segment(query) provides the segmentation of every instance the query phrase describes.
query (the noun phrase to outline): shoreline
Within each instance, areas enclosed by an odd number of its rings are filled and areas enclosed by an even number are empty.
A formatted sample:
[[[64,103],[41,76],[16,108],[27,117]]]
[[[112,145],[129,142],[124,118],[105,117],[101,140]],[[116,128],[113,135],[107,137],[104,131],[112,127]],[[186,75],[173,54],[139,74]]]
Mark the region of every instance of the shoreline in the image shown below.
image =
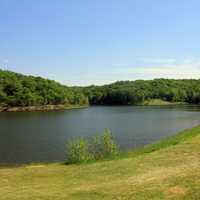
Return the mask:
[[[165,101],[161,99],[151,99],[149,100],[145,100],[144,102],[140,103],[138,103],[138,105],[147,106],[163,106],[178,105],[188,105],[188,103],[186,102],[175,102]]]
[[[33,106],[16,106],[12,107],[4,106],[0,106],[0,113],[3,112],[24,112],[29,111],[27,112],[34,111],[48,111],[65,110],[72,109],[85,108],[91,106],[91,107],[96,106],[131,106],[141,106],[145,107],[156,106],[173,106],[190,105],[199,105],[197,104],[189,104],[185,102],[171,102],[159,101],[155,100],[155,101],[146,102],[142,103],[139,103],[135,105],[89,105],[91,104],[83,105],[61,105],[63,104],[55,105],[51,105]]]
[[[116,160],[103,160],[98,162],[68,165],[61,163],[53,163],[49,164],[39,163],[33,163],[28,165],[8,167],[4,167],[0,168],[0,175],[1,179],[0,186],[1,200],[12,200],[43,199],[49,200],[52,199],[56,200],[71,199],[75,200],[90,199],[96,200],[105,199],[109,200],[118,198],[126,200],[130,199],[147,199],[151,200],[156,199],[199,199],[200,195],[199,189],[200,185],[199,179],[200,177],[199,161],[200,149],[200,125],[191,129],[186,130],[169,139],[137,152],[127,155],[127,154]]]
[[[0,112],[20,112],[29,111],[27,112],[34,111],[50,111],[63,110],[74,109],[85,108],[89,106],[90,105],[44,105],[42,106],[33,106],[17,107],[0,107]]]
[[[93,163],[100,163],[106,161],[110,161],[126,159],[135,157],[147,154],[164,149],[170,147],[175,146],[190,139],[195,136],[200,135],[199,130],[200,132],[200,124],[194,126],[190,128],[188,128],[182,131],[177,132],[173,135],[166,137],[162,139],[146,145],[137,148],[124,151],[120,153],[119,157],[112,159],[104,159],[97,161],[93,161],[83,164],[84,163],[74,164],[65,164],[65,161],[45,162],[40,162],[20,163],[22,164],[16,163],[0,163],[0,169],[5,169],[23,167],[28,167],[41,165],[45,166],[58,164],[59,165],[71,166],[75,165],[85,165]]]

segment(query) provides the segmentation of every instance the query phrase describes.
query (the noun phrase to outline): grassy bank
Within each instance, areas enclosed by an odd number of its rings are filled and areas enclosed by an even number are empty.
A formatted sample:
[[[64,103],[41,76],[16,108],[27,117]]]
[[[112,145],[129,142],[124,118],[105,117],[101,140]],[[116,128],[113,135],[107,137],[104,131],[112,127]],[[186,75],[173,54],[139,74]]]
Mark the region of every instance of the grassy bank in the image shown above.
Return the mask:
[[[166,101],[159,99],[149,99],[151,100],[146,100],[143,102],[137,105],[151,106],[155,106],[170,105],[179,105],[186,104],[188,103],[180,102],[172,102]]]
[[[195,200],[200,199],[200,147],[200,125],[157,143],[129,153],[123,156],[121,159],[109,161],[98,162],[90,164],[78,165],[48,164],[50,165],[32,165],[13,168],[1,168],[0,171],[0,200],[31,200],[35,199],[50,200],[62,200],[66,199],[73,200],[112,200],[155,200],[166,199],[179,200],[186,199]]]

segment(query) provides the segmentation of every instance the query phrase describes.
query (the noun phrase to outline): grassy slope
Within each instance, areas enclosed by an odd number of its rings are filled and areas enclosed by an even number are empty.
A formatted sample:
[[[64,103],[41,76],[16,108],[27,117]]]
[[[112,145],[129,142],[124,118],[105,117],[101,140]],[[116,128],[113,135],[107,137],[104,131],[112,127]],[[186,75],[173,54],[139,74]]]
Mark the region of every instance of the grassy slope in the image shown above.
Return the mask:
[[[138,105],[153,106],[169,105],[174,105],[185,104],[187,103],[179,102],[172,102],[166,101],[159,99],[153,99],[149,100],[146,100],[142,103]]]
[[[75,165],[67,166],[59,164],[37,165],[24,166],[16,168],[4,168],[0,169],[0,199],[3,200],[41,200],[59,200],[63,199],[76,200],[127,200],[145,200],[176,199],[195,200],[200,199],[200,126],[198,126],[161,142],[130,153],[128,157],[124,157],[117,160],[100,162],[84,165]]]

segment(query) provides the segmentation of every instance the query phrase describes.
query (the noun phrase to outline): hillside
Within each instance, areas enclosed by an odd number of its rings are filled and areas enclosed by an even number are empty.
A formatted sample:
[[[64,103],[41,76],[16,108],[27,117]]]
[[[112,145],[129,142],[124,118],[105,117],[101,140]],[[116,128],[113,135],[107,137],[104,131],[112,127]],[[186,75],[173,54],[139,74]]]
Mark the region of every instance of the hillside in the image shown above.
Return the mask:
[[[0,107],[22,107],[35,106],[58,105],[64,105],[68,106],[75,105],[83,105],[88,104],[88,100],[86,96],[82,93],[71,88],[60,84],[52,80],[49,80],[44,78],[31,76],[27,76],[9,71],[0,70]],[[37,109],[36,107],[32,110]],[[58,108],[60,107],[55,107]]]
[[[0,110],[13,110],[12,107],[28,107],[35,106],[35,107],[24,109],[27,110],[49,109],[48,105],[60,105],[57,107],[50,107],[53,109],[62,109],[64,104],[65,107],[73,105],[149,105],[165,105],[181,103],[198,104],[200,103],[200,80],[194,79],[177,80],[173,79],[135,80],[137,81],[119,81],[108,85],[83,87],[68,87],[54,81],[40,77],[28,76],[9,71],[0,70]]]
[[[155,79],[153,80],[147,80],[125,81],[119,81],[108,85],[100,86],[93,86],[82,88],[86,96],[88,96],[90,104],[97,105],[133,105],[142,104],[150,101],[153,99],[161,100],[152,104],[159,105],[161,101],[165,101],[166,103],[183,102],[191,104],[200,104],[200,80],[198,79]]]
[[[181,200],[195,200],[200,199],[200,147],[200,126],[198,126],[155,144],[133,152],[117,160],[99,162],[82,165],[71,165],[67,166],[63,164],[51,164],[47,165],[43,164],[23,166],[22,167],[4,168],[0,168],[0,175],[1,179],[0,184],[0,200],[33,200],[37,199],[48,200],[62,200],[66,199],[73,200],[131,200],[158,200],[162,199]]]

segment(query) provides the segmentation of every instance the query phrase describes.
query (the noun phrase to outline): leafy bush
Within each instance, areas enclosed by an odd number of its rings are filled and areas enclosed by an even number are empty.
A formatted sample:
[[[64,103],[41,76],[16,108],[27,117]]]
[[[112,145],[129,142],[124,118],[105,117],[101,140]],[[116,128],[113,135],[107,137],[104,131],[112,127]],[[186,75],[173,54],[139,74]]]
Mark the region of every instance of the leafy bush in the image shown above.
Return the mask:
[[[86,162],[92,159],[92,156],[89,151],[89,146],[87,140],[86,140],[83,138],[80,138],[72,140],[68,142],[67,143],[67,163],[71,164],[72,163],[77,163]]]
[[[118,146],[114,140],[112,134],[109,129],[106,129],[102,135],[101,136],[97,136],[93,138],[91,143],[90,150],[95,160],[97,160],[105,158],[110,158],[115,157],[119,154],[119,150]]]
[[[118,146],[114,140],[114,139],[110,130],[106,129],[101,136],[96,136],[88,140],[84,139],[85,138],[80,138],[73,140],[69,141],[67,144],[67,163],[69,164],[76,163],[80,163],[87,162],[93,160],[97,160],[117,157],[119,154],[119,150]]]

